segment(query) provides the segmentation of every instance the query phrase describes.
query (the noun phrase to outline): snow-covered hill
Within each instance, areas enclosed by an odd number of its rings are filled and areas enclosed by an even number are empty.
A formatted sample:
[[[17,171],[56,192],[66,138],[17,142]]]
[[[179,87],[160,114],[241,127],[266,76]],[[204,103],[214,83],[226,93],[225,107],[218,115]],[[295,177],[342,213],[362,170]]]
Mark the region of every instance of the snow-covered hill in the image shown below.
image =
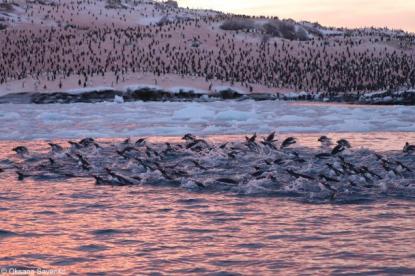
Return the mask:
[[[324,27],[317,23],[299,22],[277,18],[240,16],[208,10],[195,10],[179,7],[175,1],[118,0],[15,0],[0,4],[0,94],[23,91],[50,92],[93,87],[109,87],[117,89],[133,85],[152,85],[167,89],[184,87],[210,91],[217,87],[230,87],[243,93],[258,92],[330,92],[375,91],[415,86],[415,36],[406,32],[384,29],[352,29]]]

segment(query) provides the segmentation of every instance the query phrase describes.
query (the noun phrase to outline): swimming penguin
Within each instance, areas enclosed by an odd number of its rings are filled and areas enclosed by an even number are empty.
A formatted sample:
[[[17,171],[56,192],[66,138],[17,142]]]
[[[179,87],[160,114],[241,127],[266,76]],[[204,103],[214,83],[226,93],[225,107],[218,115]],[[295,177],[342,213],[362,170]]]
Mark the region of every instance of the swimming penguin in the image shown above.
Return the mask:
[[[256,137],[257,139],[257,134],[255,133],[254,132],[253,136],[249,137],[245,137],[247,143],[255,143]]]
[[[302,178],[310,180],[315,180],[315,178],[314,177],[303,174],[297,173],[290,169],[285,170],[292,176],[298,179],[298,178]]]
[[[326,190],[330,191],[331,193],[330,199],[333,200],[335,199],[338,191],[329,185],[326,181],[324,177],[322,177],[320,182],[319,183],[320,187],[321,187]]]
[[[400,166],[401,170],[406,170],[408,172],[412,172],[412,171],[409,167],[405,165],[401,162],[399,161],[395,161],[399,168]]]
[[[114,179],[120,183],[118,184],[125,185],[132,185],[136,184],[131,180],[126,177],[114,172],[110,169],[109,168],[105,168],[105,170],[107,173],[109,175]]]
[[[345,139],[341,139],[336,142],[338,143],[336,144],[341,145],[346,148],[350,148],[348,149],[352,148],[352,147],[349,141]]]
[[[196,140],[196,137],[193,135],[189,133],[190,134],[185,134],[182,138],[182,140],[191,141]]]
[[[209,147],[209,145],[205,140],[201,139],[195,139],[191,141],[186,145],[186,149],[190,149],[196,151],[200,151],[204,148]]]
[[[219,146],[220,149],[225,149],[227,147],[228,143],[228,142],[225,143]]]
[[[296,138],[292,137],[287,137],[289,138],[285,139],[281,145],[280,149],[283,149],[288,147],[296,143],[297,143]]]
[[[17,176],[18,174],[18,179],[19,181],[23,181],[25,178],[29,177],[29,175],[22,173],[24,172],[16,171]]]
[[[122,157],[126,159],[128,159],[128,156],[126,156],[127,151],[128,152],[135,151],[139,152],[137,148],[130,146],[125,147],[123,150],[117,150],[116,153]]]
[[[138,139],[135,143],[135,144],[137,147],[141,147],[145,145],[145,140],[147,139],[143,138]]]
[[[52,143],[48,143],[49,147],[50,146],[53,153],[60,153],[64,150],[63,149],[60,145]]]
[[[273,132],[267,136],[268,137],[264,139],[264,142],[269,143],[273,143],[277,141],[277,139],[275,139],[275,135],[276,133],[275,131]]]
[[[403,149],[404,154],[405,153],[410,154],[414,152],[415,152],[415,145],[410,145],[407,141]]]
[[[321,144],[322,149],[323,148],[327,148],[331,146],[332,145],[332,141],[329,137],[325,136],[321,136],[318,140]]]
[[[85,159],[85,157],[80,154],[76,154],[77,157],[81,164],[83,169],[88,171],[91,170],[91,166],[89,162]]]
[[[122,143],[121,141],[121,145],[129,145],[131,143],[131,139],[129,138],[125,139]]]
[[[110,184],[109,181],[108,181],[101,177],[96,175],[93,176],[96,182],[96,185],[106,185]]]
[[[382,166],[386,172],[387,172],[395,176],[400,176],[400,173],[395,169],[391,167],[390,167],[389,163],[385,162],[382,162]]]
[[[340,182],[339,180],[329,177],[323,174],[320,174],[319,177],[320,180],[323,180],[327,182]]]
[[[236,159],[236,156],[237,152],[233,151],[228,153],[227,154],[230,159]]]
[[[22,157],[25,155],[27,155],[29,152],[27,148],[23,146],[19,146],[12,149],[12,151],[16,152],[16,154]]]
[[[279,158],[277,159],[275,159],[273,163],[279,165],[284,165],[285,163],[285,161],[283,159]]]
[[[255,167],[256,171],[255,172],[251,174],[251,176],[256,177],[258,177],[262,175],[265,171],[264,171],[259,167]]]
[[[366,167],[367,166],[362,166],[360,169],[361,173],[363,174],[367,174],[371,176],[372,177],[377,177],[380,181],[382,178],[382,177],[374,172],[373,172]]]
[[[342,145],[338,144],[340,145],[338,145],[334,148],[333,149],[331,153],[333,155],[337,155],[337,154],[342,152],[346,150],[346,148]]]
[[[307,161],[301,157],[300,156],[296,151],[293,151],[289,153],[289,155],[295,162],[304,163]]]
[[[82,139],[79,143],[81,145],[85,147],[88,147],[92,145],[96,145],[96,143],[94,139],[92,138],[86,138]]]
[[[344,173],[340,170],[335,167],[333,167],[335,166],[329,163],[326,163],[326,164],[337,176],[344,175]]]
[[[48,159],[51,166],[54,166],[56,163],[55,159],[54,159],[51,157],[49,158]]]
[[[195,166],[196,167],[202,170],[207,170],[207,168],[201,165],[198,161],[194,160],[191,160],[191,161]]]
[[[326,136],[321,136],[318,140],[319,142],[324,143],[331,143],[331,139]]]
[[[318,159],[328,159],[332,157],[333,156],[329,153],[321,153],[314,156]]]
[[[230,178],[220,178],[215,180],[218,182],[219,182],[232,185],[238,185],[239,183],[238,181]]]
[[[75,149],[78,150],[82,148],[82,146],[78,143],[73,141],[69,141],[67,142],[71,145],[71,149]]]

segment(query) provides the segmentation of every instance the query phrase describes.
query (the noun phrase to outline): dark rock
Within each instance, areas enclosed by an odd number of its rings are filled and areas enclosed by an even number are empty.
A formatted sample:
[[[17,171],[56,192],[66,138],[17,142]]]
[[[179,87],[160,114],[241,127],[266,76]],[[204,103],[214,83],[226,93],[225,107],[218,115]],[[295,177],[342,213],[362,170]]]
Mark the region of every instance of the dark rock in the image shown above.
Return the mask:
[[[228,20],[223,23],[220,27],[223,30],[232,31],[245,30],[254,29],[255,26],[253,21],[249,19],[245,18],[236,18],[234,19]]]
[[[171,0],[167,0],[167,1],[163,3],[166,5],[174,8],[178,8],[179,7],[177,1]]]

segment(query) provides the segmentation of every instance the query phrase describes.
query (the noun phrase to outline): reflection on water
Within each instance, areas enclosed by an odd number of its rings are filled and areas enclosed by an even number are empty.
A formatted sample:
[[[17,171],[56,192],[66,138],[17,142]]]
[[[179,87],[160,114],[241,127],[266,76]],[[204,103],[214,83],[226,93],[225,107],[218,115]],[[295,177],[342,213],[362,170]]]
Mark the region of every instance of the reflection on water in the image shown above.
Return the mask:
[[[168,273],[241,272],[245,274],[278,272],[297,273],[306,270],[310,273],[335,273],[366,272],[374,274],[381,273],[415,273],[415,256],[413,252],[413,238],[415,234],[415,207],[413,202],[397,201],[378,202],[370,205],[307,205],[275,198],[235,197],[213,194],[199,194],[169,189],[142,187],[113,188],[109,187],[95,188],[93,182],[82,180],[63,183],[42,183],[30,181],[19,183],[7,179],[2,181],[0,220],[3,230],[10,231],[14,235],[1,235],[0,267],[23,267],[60,268],[66,271],[83,274],[88,272],[149,273],[153,271]]]
[[[354,205],[306,204],[280,198],[268,197],[242,197],[223,194],[193,193],[178,189],[146,186],[124,187],[95,187],[93,180],[83,179],[74,179],[63,182],[40,182],[29,179],[19,183],[12,174],[2,174],[0,181],[0,267],[61,269],[68,273],[106,272],[111,275],[161,272],[167,274],[210,274],[242,273],[247,274],[303,273],[318,274],[364,273],[369,274],[415,274],[415,259],[413,239],[415,235],[415,206],[414,201],[386,200]],[[398,134],[342,134],[358,146],[364,145],[377,150],[400,150],[403,140],[414,141],[415,134],[406,133]],[[0,159],[6,157],[10,148],[18,144],[11,142],[1,142],[0,147]],[[311,145],[315,139],[308,134],[300,137],[300,142]],[[43,142],[28,142],[29,148],[46,148]],[[219,140],[241,139],[241,137],[210,137]],[[174,138],[152,138],[154,142]]]

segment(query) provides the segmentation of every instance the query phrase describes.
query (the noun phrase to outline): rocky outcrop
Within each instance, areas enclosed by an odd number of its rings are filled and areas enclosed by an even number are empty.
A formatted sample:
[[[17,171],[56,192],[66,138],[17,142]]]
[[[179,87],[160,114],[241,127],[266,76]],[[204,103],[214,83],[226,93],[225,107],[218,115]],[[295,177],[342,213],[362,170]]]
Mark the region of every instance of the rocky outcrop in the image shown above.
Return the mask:
[[[179,7],[177,1],[169,0],[168,0],[164,2],[164,4],[173,8],[177,8]]]
[[[221,29],[224,30],[230,31],[247,30],[254,29],[255,27],[255,25],[253,21],[249,19],[245,18],[234,18],[236,19],[232,19],[224,21],[220,26]]]
[[[0,97],[0,104],[10,103],[19,104],[53,104],[88,103],[111,102],[128,102],[141,101],[148,102],[152,101],[165,102],[181,102],[185,101],[192,102],[234,100],[245,101],[243,100],[266,101],[278,100],[285,101],[303,101],[330,102],[354,104],[381,105],[415,105],[415,90],[389,91],[362,94],[353,92],[345,93],[293,93],[260,93],[242,94],[231,89],[222,90],[216,93],[205,94],[188,91],[171,92],[158,89],[144,88],[134,90],[122,91],[113,90],[109,89],[105,90],[93,90],[81,93],[60,92],[50,93],[32,93],[28,92],[20,93],[13,93]]]
[[[128,7],[123,4],[122,4],[121,0],[107,0],[107,4],[106,4],[105,8],[110,9],[125,9]]]

